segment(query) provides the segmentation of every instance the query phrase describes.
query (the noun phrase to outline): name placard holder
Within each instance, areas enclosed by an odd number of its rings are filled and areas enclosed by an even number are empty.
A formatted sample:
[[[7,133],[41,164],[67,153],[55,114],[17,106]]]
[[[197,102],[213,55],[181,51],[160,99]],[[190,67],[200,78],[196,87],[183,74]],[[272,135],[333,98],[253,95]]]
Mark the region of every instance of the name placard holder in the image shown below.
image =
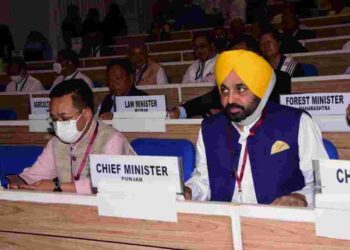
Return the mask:
[[[34,98],[30,95],[31,114],[29,114],[29,131],[32,132],[48,132],[52,130],[52,126],[48,123],[47,119],[49,116],[49,114],[50,98],[46,98],[42,97],[38,98]]]
[[[307,111],[313,115],[345,115],[345,113],[347,106],[350,102],[350,93],[306,93],[308,94],[303,94],[281,95],[280,98],[280,103],[284,105],[293,107],[303,109]]]
[[[98,188],[99,210],[100,215],[139,219],[167,221],[177,221],[176,206],[176,194],[183,194],[182,168],[177,157],[138,156],[126,155],[96,155],[92,154],[90,157],[90,169],[92,186]]]
[[[333,238],[350,240],[350,224],[348,218],[350,218],[350,161],[340,160],[315,160],[313,163],[314,168],[316,185],[315,206],[316,222],[315,220],[316,231],[316,235]]]
[[[166,132],[165,117],[166,119],[166,111],[165,96],[129,96],[125,97],[116,97],[116,111],[113,115],[113,126],[120,131],[125,132]]]
[[[106,180],[99,182],[98,187],[99,191],[97,195],[98,205],[98,214],[101,216],[107,216],[127,218],[173,222],[177,222],[176,199],[176,190],[175,186],[167,186],[167,188],[159,188],[159,185],[155,184],[148,184],[146,190],[142,184],[143,183],[135,182],[121,183],[110,180]]]

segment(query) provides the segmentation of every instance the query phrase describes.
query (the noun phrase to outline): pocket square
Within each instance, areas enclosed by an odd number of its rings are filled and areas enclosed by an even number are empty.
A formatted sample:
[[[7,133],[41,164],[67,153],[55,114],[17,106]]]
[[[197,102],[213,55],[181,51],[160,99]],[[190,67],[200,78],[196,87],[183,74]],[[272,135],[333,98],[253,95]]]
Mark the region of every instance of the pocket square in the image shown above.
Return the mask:
[[[271,149],[271,155],[281,152],[285,150],[288,150],[290,148],[288,144],[286,142],[277,140],[273,145]]]

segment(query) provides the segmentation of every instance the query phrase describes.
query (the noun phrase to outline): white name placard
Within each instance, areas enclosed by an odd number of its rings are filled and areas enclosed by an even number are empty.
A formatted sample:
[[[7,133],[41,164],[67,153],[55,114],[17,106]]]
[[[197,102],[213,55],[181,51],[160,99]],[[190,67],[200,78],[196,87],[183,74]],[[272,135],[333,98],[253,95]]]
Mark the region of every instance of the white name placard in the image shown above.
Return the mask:
[[[123,155],[98,155],[90,154],[90,170],[93,187],[97,187],[99,182],[112,179],[116,182],[124,183],[135,182],[140,183],[143,188],[147,190],[147,185],[157,183],[160,187],[175,186],[178,194],[183,194],[183,183],[181,162],[178,157],[141,156]]]
[[[332,194],[336,195],[339,194],[350,194],[350,161],[342,160],[314,160],[313,163],[315,175],[316,186],[316,190],[323,195]]]
[[[31,107],[31,114],[47,114],[49,113],[50,103],[50,98],[43,98],[45,97],[35,98],[31,97],[30,99]]]
[[[280,100],[281,104],[297,108],[303,109],[307,111],[311,114],[320,115],[342,115],[346,113],[346,109],[350,101],[350,93],[312,93],[308,94],[281,95]]]
[[[114,114],[114,118],[166,118],[166,104],[164,95],[156,95],[154,96],[130,96],[116,97],[116,111]]]

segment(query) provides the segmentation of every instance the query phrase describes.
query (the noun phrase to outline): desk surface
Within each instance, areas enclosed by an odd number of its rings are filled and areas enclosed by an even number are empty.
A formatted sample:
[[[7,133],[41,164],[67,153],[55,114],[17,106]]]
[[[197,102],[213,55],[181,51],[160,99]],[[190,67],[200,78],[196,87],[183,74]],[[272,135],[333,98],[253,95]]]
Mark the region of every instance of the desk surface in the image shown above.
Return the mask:
[[[63,249],[79,246],[74,249],[86,249],[85,245],[93,250],[94,246],[119,249],[129,248],[136,249],[140,248],[145,249],[159,248],[168,249],[232,249],[233,241],[238,250],[241,241],[244,249],[350,249],[350,241],[339,240],[315,236],[315,213],[313,209],[295,208],[287,208],[257,205],[243,205],[239,206],[229,203],[219,203],[177,202],[178,223],[171,223],[98,216],[95,197],[70,194],[36,193],[5,191],[0,191],[0,248],[12,246],[26,246],[30,249],[39,246],[55,246],[63,244]]]

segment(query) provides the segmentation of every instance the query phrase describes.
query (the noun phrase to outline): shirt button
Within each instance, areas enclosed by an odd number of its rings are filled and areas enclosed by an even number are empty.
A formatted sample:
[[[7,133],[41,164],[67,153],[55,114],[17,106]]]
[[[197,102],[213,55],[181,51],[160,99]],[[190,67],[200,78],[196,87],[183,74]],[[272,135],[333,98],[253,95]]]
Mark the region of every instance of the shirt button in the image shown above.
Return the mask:
[[[72,161],[76,161],[76,156],[72,155],[71,157]]]

